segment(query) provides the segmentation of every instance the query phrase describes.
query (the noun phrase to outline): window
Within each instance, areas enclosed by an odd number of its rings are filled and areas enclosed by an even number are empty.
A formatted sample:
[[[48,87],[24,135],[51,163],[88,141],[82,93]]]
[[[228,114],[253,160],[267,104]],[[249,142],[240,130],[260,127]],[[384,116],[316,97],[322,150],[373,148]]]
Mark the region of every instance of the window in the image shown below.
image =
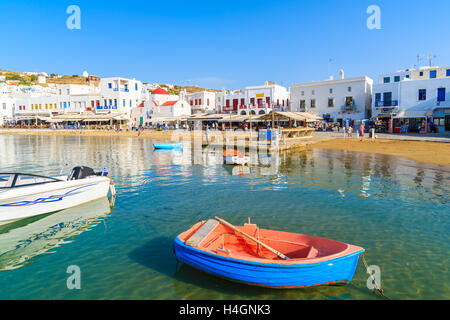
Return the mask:
[[[135,83],[135,90],[138,91],[138,85],[139,84]],[[127,89],[127,88],[126,87],[126,89]]]
[[[203,104],[202,103],[200,98],[199,101],[199,105]]]
[[[381,101],[381,93],[376,93],[375,96],[375,101],[377,102]]]
[[[384,83],[390,83],[390,77],[384,77]]]
[[[446,89],[444,88],[438,88],[438,95],[437,100],[438,102],[442,102],[446,100]]]
[[[329,98],[328,101],[328,107],[334,107],[334,99],[333,98]]]
[[[304,100],[300,100],[300,108],[304,109],[306,106],[306,101]]]
[[[433,118],[433,121],[436,126],[444,126],[445,124],[445,118]]]
[[[406,75],[405,77],[409,79],[410,77],[410,75]]]
[[[449,77],[450,77],[450,69],[447,69],[446,72],[446,76]]]
[[[315,93],[315,90],[312,90],[312,95],[316,94]]]
[[[352,90],[352,88],[350,87],[348,87],[348,92],[351,92]]]
[[[431,70],[430,73],[430,79],[432,79],[436,78],[437,74],[437,71],[435,70]]]
[[[426,100],[426,89],[420,89],[419,92],[419,101],[423,101]]]
[[[421,77],[425,74],[422,72],[419,73],[420,77]]]
[[[209,98],[207,98],[207,106],[209,106]]]
[[[400,76],[395,76],[394,78],[394,82],[400,82]]]
[[[255,98],[250,98],[250,103],[251,105],[255,105]]]
[[[315,108],[316,106],[316,100],[315,99],[311,99],[311,108]]]
[[[304,91],[301,91],[301,95],[304,96]]]
[[[245,104],[245,99],[243,98],[241,98],[241,105],[244,106]]]
[[[333,89],[331,87],[329,90],[330,95],[331,94],[333,93]]]
[[[383,106],[392,106],[392,92],[384,92],[383,94],[383,98],[384,102],[383,101]]]
[[[353,97],[349,96],[351,97],[346,97],[346,106],[352,106],[354,104]]]
[[[112,87],[112,83],[108,83],[108,88],[111,89]]]

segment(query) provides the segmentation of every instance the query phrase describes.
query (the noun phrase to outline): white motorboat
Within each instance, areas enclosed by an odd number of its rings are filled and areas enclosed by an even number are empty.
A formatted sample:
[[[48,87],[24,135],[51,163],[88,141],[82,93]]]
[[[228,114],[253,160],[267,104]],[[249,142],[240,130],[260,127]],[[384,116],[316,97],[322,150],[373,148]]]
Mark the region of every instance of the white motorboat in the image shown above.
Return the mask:
[[[92,168],[80,166],[74,168],[69,176],[49,177],[25,173],[0,173],[0,225],[21,219],[61,210],[72,207],[107,196],[110,189],[112,196],[116,195],[112,179],[108,178],[106,172],[94,172]]]

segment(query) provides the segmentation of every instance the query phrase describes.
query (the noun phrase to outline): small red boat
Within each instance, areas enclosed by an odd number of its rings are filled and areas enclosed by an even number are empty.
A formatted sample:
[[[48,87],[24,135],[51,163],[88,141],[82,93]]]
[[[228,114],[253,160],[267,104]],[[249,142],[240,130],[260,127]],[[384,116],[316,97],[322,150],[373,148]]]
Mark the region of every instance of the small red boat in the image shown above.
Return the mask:
[[[249,157],[235,149],[228,149],[223,152],[223,158],[224,164],[239,165],[244,165],[248,163],[250,159]]]
[[[174,249],[177,259],[182,262],[211,274],[231,280],[251,285],[275,288],[294,288],[327,284],[344,284],[350,282],[353,277],[358,261],[359,255],[364,252],[363,248],[333,240],[307,235],[258,228],[255,224],[246,224],[242,226],[234,226],[217,217],[206,221],[199,222],[186,231],[180,234],[174,241]]]

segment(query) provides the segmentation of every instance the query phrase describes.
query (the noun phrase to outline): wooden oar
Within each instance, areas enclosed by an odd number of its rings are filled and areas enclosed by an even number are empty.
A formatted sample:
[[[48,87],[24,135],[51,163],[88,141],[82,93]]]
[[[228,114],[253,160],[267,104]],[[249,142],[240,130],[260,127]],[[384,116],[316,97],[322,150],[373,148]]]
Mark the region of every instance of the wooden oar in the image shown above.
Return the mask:
[[[288,260],[289,260],[289,258],[283,254],[260,241],[244,232],[238,229],[231,224],[224,220],[215,216],[215,219],[219,221],[221,223],[248,238],[264,247],[278,256],[283,259]]]

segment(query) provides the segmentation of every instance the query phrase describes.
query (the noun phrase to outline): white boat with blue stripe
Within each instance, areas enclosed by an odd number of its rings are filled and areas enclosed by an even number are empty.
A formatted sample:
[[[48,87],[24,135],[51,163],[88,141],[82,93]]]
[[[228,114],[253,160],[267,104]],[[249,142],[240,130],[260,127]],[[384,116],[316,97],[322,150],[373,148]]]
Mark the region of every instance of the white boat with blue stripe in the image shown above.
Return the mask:
[[[39,175],[24,173],[0,173],[0,225],[16,221],[17,220],[52,212],[58,211],[72,207],[107,196],[110,189],[113,197],[115,192],[113,183],[105,171],[101,172],[96,172],[88,167],[80,166],[74,168],[69,176],[49,177]]]

